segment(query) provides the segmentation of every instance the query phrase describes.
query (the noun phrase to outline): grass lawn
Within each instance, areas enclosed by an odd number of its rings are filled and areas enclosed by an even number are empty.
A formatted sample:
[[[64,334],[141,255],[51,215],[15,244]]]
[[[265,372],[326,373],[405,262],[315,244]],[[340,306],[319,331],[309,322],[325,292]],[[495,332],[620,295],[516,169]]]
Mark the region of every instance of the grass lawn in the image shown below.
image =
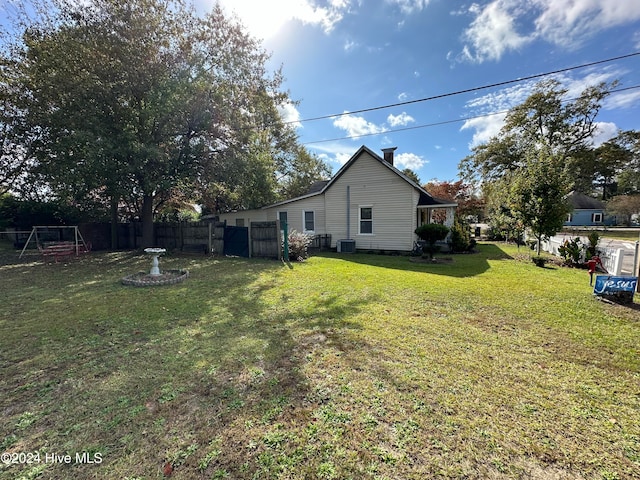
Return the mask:
[[[18,453],[11,458],[32,463],[0,464],[0,479],[159,479],[172,468],[171,479],[420,479],[439,478],[640,479],[640,304],[625,307],[594,300],[585,270],[536,267],[513,247],[485,243],[478,254],[454,256],[452,264],[412,264],[407,257],[327,254],[287,266],[274,261],[170,256],[161,258],[160,268],[187,268],[191,275],[183,284],[150,288],[122,287],[121,277],[148,268],[149,259],[136,253],[93,253],[67,263],[44,265],[38,257],[17,261],[17,255],[4,253],[0,272],[0,452]]]

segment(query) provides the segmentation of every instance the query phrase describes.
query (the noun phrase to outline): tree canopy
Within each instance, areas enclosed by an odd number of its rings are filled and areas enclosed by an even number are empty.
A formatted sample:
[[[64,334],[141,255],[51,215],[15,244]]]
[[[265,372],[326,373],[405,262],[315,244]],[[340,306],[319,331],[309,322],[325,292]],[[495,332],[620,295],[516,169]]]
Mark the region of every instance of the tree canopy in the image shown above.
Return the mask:
[[[597,129],[596,117],[601,107],[601,103],[616,83],[603,83],[585,89],[577,99],[566,100],[567,89],[562,88],[557,80],[547,80],[538,83],[528,98],[522,103],[510,109],[506,116],[504,125],[498,134],[485,143],[474,147],[471,155],[461,161],[460,169],[465,179],[472,180],[490,181],[502,178],[509,173],[526,167],[529,152],[543,148],[564,164],[565,170],[571,173],[573,183],[581,181],[580,175],[586,154],[592,150],[592,138]],[[593,172],[587,169],[584,175],[592,178]]]
[[[110,205],[115,216],[119,206],[128,205],[143,222],[143,244],[151,244],[154,211],[173,198],[186,196],[214,211],[253,207],[279,199],[281,178],[299,178],[310,183],[327,172],[326,167],[303,150],[292,127],[283,122],[277,107],[292,102],[282,89],[281,71],[267,72],[268,53],[216,4],[208,14],[197,17],[192,6],[180,0],[92,0],[80,3],[68,0],[38,0],[39,20],[25,23],[21,37],[3,57],[2,101],[6,100],[0,123],[8,133],[3,139],[3,158],[6,148],[22,148],[24,160],[31,162],[28,183],[50,191],[56,197],[78,202],[96,199]]]
[[[636,132],[622,132],[616,137],[596,147],[593,140],[597,130],[596,118],[604,99],[617,83],[602,83],[586,88],[576,99],[567,99],[567,89],[562,88],[557,80],[548,80],[539,83],[523,103],[514,107],[507,113],[504,125],[498,134],[487,142],[474,148],[472,153],[459,164],[463,178],[469,181],[481,181],[492,223],[501,230],[515,232],[528,228],[539,243],[541,239],[561,229],[569,209],[564,198],[573,189],[589,194],[599,190],[604,200],[614,194],[621,180],[632,189],[636,178],[633,173],[623,175],[626,171],[634,172],[640,169],[628,169],[638,160],[633,148],[639,146]]]

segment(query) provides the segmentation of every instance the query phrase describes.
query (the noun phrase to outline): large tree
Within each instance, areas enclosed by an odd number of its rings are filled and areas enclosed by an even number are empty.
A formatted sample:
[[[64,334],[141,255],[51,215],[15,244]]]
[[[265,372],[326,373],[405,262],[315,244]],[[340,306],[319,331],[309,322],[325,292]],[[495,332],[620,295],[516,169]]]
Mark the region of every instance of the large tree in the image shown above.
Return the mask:
[[[543,149],[539,151],[530,153],[525,167],[513,175],[506,184],[506,195],[504,199],[512,217],[528,228],[536,240],[538,256],[540,253],[541,241],[546,237],[552,236],[561,229],[566,218],[571,209],[566,199],[566,194],[569,182],[560,162],[549,152]]]
[[[509,172],[526,167],[529,153],[543,147],[564,165],[564,170],[569,173],[574,184],[582,181],[581,172],[588,176],[594,175],[591,168],[584,169],[580,167],[588,158],[588,153],[593,149],[592,140],[597,128],[595,119],[600,109],[602,101],[616,83],[603,83],[585,89],[577,99],[566,100],[567,89],[562,88],[558,80],[547,80],[537,84],[530,96],[522,103],[510,109],[500,132],[486,143],[474,147],[473,152],[460,163],[460,169],[465,179],[490,181],[502,178]]]
[[[615,138],[610,141],[616,146],[620,154],[624,156],[624,160],[618,171],[616,176],[617,188],[617,193],[625,195],[636,194],[640,194],[640,131],[621,131]]]
[[[223,190],[240,191],[246,203],[271,201],[277,193],[277,171],[288,167],[279,161],[299,149],[293,128],[284,124],[276,107],[290,101],[281,89],[281,72],[267,73],[268,54],[236,21],[225,16],[218,4],[204,17],[196,16],[192,7],[179,0],[92,0],[86,3],[67,0],[37,0],[41,11],[48,12],[39,22],[27,24],[18,49],[14,50],[15,82],[22,94],[16,103],[24,114],[22,127],[32,140],[31,148],[38,167],[32,172],[58,194],[79,200],[97,196],[111,205],[115,217],[117,206],[125,203],[134,207],[143,224],[143,246],[149,246],[153,239],[153,212],[179,189],[204,197]]]
[[[470,216],[481,216],[485,206],[484,201],[477,193],[472,184],[462,180],[452,181],[444,181],[432,180],[423,185],[424,189],[433,196],[437,198],[456,202],[458,206],[455,213],[460,217],[465,219]]]
[[[567,91],[555,80],[548,80],[538,84],[532,93],[523,103],[512,108],[507,114],[504,125],[498,134],[487,142],[474,148],[473,153],[460,163],[460,170],[466,180],[479,180],[483,182],[483,190],[489,194],[488,201],[496,220],[512,229],[528,228],[537,240],[539,250],[540,240],[560,229],[568,211],[564,196],[572,189],[591,186],[596,179],[606,177],[604,184],[611,186],[609,171],[604,167],[614,163],[613,159],[604,166],[596,166],[598,157],[616,157],[617,153],[605,148],[596,153],[593,146],[593,137],[597,129],[596,118],[603,100],[616,83],[602,84],[586,88],[577,99],[566,99]]]
[[[621,195],[613,197],[610,201],[607,202],[606,209],[609,213],[619,217],[619,222],[625,225],[631,226],[633,217],[640,214],[640,194],[633,195]]]

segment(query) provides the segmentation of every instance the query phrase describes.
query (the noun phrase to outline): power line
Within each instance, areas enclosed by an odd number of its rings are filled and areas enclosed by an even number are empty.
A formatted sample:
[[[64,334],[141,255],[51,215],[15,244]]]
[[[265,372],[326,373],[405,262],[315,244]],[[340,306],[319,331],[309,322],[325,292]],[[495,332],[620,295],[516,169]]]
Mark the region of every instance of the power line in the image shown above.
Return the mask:
[[[380,132],[375,132],[363,134],[340,137],[329,139],[308,142],[304,142],[302,145],[316,144],[334,141],[338,141],[365,137],[406,131],[444,125],[448,124],[464,122],[470,120],[504,114],[508,113],[509,109],[500,111],[465,117],[458,119],[450,120],[402,128],[385,130]],[[610,93],[617,93],[630,90],[639,89],[640,85],[639,85],[611,90]],[[572,101],[577,99],[568,99],[565,101]]]
[[[448,97],[477,91],[485,89],[498,87],[529,80],[557,74],[565,72],[594,66],[615,61],[629,58],[640,55],[640,51],[628,54],[569,67],[547,72],[495,83],[456,91],[413,100],[396,103],[335,114],[321,116],[286,122],[284,124],[290,124],[314,121],[331,118],[379,110],[434,100]]]

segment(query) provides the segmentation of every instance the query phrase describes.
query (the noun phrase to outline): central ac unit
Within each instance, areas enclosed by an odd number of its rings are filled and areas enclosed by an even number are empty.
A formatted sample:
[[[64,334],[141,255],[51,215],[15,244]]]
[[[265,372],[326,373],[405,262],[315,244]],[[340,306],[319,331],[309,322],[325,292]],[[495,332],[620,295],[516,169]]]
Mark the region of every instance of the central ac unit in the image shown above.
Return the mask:
[[[338,240],[336,244],[338,253],[355,253],[356,249],[355,242],[355,240],[349,239],[341,239],[343,240]]]

